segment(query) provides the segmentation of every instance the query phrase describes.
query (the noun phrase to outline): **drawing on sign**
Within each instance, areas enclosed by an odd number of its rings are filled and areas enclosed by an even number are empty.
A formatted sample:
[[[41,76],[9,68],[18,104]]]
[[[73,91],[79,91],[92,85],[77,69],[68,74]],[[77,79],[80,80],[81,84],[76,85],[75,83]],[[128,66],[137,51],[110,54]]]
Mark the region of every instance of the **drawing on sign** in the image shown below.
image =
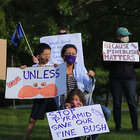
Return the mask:
[[[7,83],[7,86],[10,88],[18,83],[21,79],[18,75],[15,79]]]
[[[29,85],[27,85],[21,88],[18,94],[18,98],[22,98],[33,97],[39,94],[46,98],[46,97],[50,97],[53,96],[51,97],[57,96],[57,90],[58,92],[57,87],[55,84],[50,84],[46,86],[46,83],[44,82],[42,82],[40,87],[38,84],[39,83],[35,83],[34,82],[33,87]]]
[[[102,119],[104,116],[102,113],[97,110],[92,108],[91,111],[93,113],[97,115],[97,116],[101,116]]]

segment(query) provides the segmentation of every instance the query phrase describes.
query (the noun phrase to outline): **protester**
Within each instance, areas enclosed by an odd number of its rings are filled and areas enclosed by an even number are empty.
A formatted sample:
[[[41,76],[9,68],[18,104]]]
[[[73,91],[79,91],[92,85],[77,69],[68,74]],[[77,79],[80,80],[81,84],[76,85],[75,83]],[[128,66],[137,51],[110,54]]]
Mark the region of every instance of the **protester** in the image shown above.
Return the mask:
[[[68,94],[66,98],[66,99],[65,103],[66,101],[65,108],[67,109],[81,107],[85,105],[86,105],[86,99],[84,94],[80,89],[76,88],[72,90],[71,90]],[[78,137],[69,139],[67,140],[80,140],[80,137]]]
[[[94,79],[95,73],[91,70],[90,69],[88,73],[86,69],[84,66],[85,65],[81,65],[75,62],[77,54],[77,49],[75,45],[71,44],[67,44],[65,45],[64,45],[61,51],[61,56],[67,64],[67,69],[66,71],[67,75],[67,79],[66,83],[67,87],[67,90],[65,94],[61,96],[60,102],[58,102],[59,109],[64,109],[64,103],[68,94],[71,90],[75,88],[79,88],[84,94],[92,93],[95,87],[95,77]],[[110,118],[111,112],[109,109],[103,106],[101,106],[105,117],[107,121]],[[96,140],[98,135],[93,135],[92,138],[94,140]],[[90,138],[86,139],[88,140]]]
[[[40,119],[43,120],[44,118],[44,114],[47,112],[56,111],[57,109],[55,98],[49,98],[47,99],[35,99],[33,103],[32,111],[30,116],[29,123],[26,130],[23,140],[28,140],[28,138],[32,131],[36,122],[36,120]],[[54,65],[49,62],[50,58],[51,50],[50,46],[44,43],[40,43],[37,47],[34,53],[33,59],[32,57],[34,63],[37,63],[32,67],[41,66],[45,67],[43,66]],[[65,28],[61,28],[58,32],[58,34],[68,34],[69,32],[69,30]],[[20,69],[24,69],[28,66],[24,65],[20,67],[22,68]],[[52,137],[51,138],[52,140]]]
[[[80,65],[77,63],[75,63],[76,58],[77,54],[77,49],[75,45],[71,44],[68,44],[64,45],[64,46],[61,51],[61,56],[67,64],[67,70],[66,68],[67,78],[67,91],[63,97],[62,101],[64,104],[64,99],[66,98],[67,94],[68,93],[73,89],[78,87],[81,91],[87,93],[85,92],[90,93],[94,90],[95,85],[94,72],[91,70],[90,69],[88,73],[86,69],[84,66],[85,65]],[[60,108],[63,109],[64,107],[62,103]]]
[[[44,116],[46,112],[56,111],[57,109],[56,103],[54,98],[48,98],[46,99],[34,99],[33,105],[31,113],[29,120],[28,126],[27,127],[26,132],[24,136],[23,140],[28,140],[28,138],[32,131],[37,120],[41,119],[42,121],[44,118]],[[39,63],[32,66],[33,67],[39,67],[37,66],[44,67],[50,65],[54,65],[49,62],[51,51],[51,50],[50,46],[44,43],[40,43],[35,50],[34,55],[35,55],[39,62]],[[25,65],[20,67],[23,69],[27,67],[26,65]]]
[[[86,99],[84,94],[80,89],[76,88],[72,90],[71,89],[70,94],[69,92],[66,98],[66,100],[65,103],[66,101],[65,108],[67,109],[80,107],[86,105]]]
[[[134,68],[138,66],[136,65],[140,65],[139,63],[125,62],[119,61],[121,62],[113,61],[104,61],[104,67],[109,70],[109,77],[111,93],[113,98],[113,115],[115,123],[115,130],[118,131],[120,130],[121,126],[121,111],[122,95],[124,91],[126,98],[129,107],[131,120],[132,124],[132,129],[134,130],[138,130],[138,117],[136,101],[135,99],[136,95],[136,75],[135,70]],[[132,35],[126,28],[122,27],[121,27],[117,29],[116,33],[118,42],[123,43],[128,43],[129,41],[129,36]],[[103,51],[103,55],[105,55],[104,53]],[[140,52],[137,53],[140,54]]]
[[[68,29],[63,27],[64,28],[60,28],[58,31],[58,35],[60,35],[69,34],[70,32]],[[32,58],[34,63],[36,63],[36,64],[40,62],[38,60],[34,55]],[[53,64],[56,66],[57,66],[57,64]]]

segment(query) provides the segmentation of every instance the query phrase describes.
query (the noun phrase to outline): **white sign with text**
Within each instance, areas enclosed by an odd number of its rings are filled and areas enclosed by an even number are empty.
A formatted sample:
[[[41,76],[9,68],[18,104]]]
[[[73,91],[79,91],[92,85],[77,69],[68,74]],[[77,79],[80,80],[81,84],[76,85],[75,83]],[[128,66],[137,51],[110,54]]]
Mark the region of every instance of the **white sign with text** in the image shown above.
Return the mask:
[[[64,63],[59,65],[55,68],[54,66],[38,67],[29,67],[25,69],[15,68],[7,68],[6,91],[5,96],[5,98],[18,99],[27,99],[42,98],[46,98],[58,96],[64,94],[66,91],[66,63]]]
[[[137,42],[127,43],[115,43],[103,41],[103,60],[106,61],[122,61],[135,62],[139,62],[139,58],[138,51],[139,51],[138,44]]]
[[[76,33],[72,34],[59,35],[49,36],[45,36],[40,38],[40,43],[45,43],[51,46],[51,57],[50,61],[55,64],[59,64],[63,63],[63,59],[61,57],[61,49],[62,49],[64,45],[69,44],[74,44],[76,46],[77,50],[77,55],[76,62],[83,65],[84,64],[83,53],[82,42],[81,37],[81,33]]]
[[[56,111],[54,112],[48,112],[47,115],[48,120],[51,132],[54,140],[59,140],[71,138],[83,136],[88,135],[98,134],[101,133],[105,133],[109,132],[109,129],[105,119],[100,105],[98,104],[94,105],[75,108],[68,109]]]

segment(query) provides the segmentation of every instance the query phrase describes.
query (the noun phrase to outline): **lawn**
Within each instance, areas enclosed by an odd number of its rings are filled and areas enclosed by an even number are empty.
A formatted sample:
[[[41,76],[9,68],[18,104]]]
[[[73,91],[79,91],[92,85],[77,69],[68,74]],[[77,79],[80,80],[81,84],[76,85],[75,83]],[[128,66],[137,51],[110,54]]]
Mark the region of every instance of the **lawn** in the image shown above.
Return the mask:
[[[16,109],[0,108],[0,140],[22,140],[22,138],[26,129],[30,113],[31,109]],[[129,113],[128,111],[124,111],[123,113],[122,111],[122,130],[119,132],[115,132],[114,127],[114,123],[112,115],[111,116],[110,121],[109,119],[108,124],[110,131],[110,133],[104,134],[100,134],[98,140],[140,140],[140,130],[136,132],[132,131],[131,128],[131,124],[130,120]],[[38,120],[33,131],[31,135],[29,140],[49,140],[49,132],[47,120],[46,119],[44,120]],[[140,116],[140,110],[139,112],[139,118]],[[140,121],[139,119],[139,123],[140,125]]]

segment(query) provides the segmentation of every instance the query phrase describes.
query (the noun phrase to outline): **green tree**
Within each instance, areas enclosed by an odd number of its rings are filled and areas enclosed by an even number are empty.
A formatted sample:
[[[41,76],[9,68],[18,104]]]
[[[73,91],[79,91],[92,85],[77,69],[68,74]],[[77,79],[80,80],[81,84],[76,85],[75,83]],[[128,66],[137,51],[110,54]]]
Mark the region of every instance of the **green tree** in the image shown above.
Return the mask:
[[[39,43],[39,38],[45,35],[53,35],[57,34],[59,28],[64,27],[68,28],[72,33],[82,32],[82,41],[83,45],[84,55],[85,64],[88,69],[95,69],[103,67],[101,62],[102,58],[102,41],[109,41],[116,42],[116,37],[115,33],[117,28],[121,26],[127,27],[133,34],[131,40],[139,42],[140,34],[139,35],[140,27],[140,1],[138,0],[84,0],[46,0],[0,0],[0,34],[1,38],[6,38],[8,42],[8,49],[7,66],[11,66],[11,56],[14,56],[14,66],[19,66],[23,64],[32,65],[32,58],[29,50],[24,38],[20,39],[20,44],[17,48],[11,43],[10,39],[14,31],[16,26],[19,21],[21,22],[23,27],[32,49],[34,51],[35,46]],[[96,79],[98,80],[98,76]],[[98,71],[95,72],[98,73]]]

